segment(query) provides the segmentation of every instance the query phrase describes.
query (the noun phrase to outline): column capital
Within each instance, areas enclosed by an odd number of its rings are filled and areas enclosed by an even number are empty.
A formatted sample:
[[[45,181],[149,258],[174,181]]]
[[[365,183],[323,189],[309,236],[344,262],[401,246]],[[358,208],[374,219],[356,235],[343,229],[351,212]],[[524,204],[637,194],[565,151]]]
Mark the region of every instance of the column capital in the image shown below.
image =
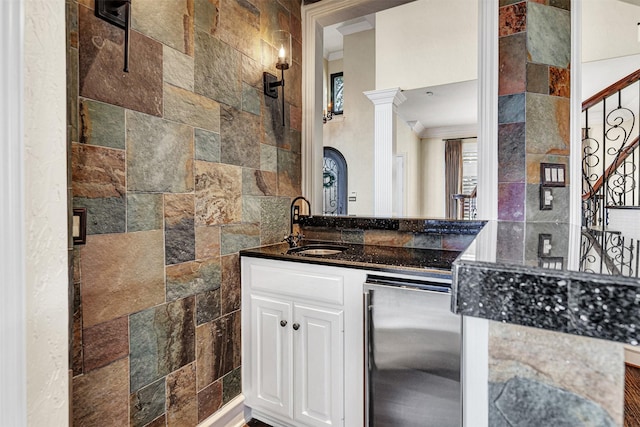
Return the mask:
[[[396,107],[406,101],[406,97],[400,88],[393,88],[389,89],[385,89],[368,91],[362,93],[371,100],[373,104],[377,105],[392,104]]]

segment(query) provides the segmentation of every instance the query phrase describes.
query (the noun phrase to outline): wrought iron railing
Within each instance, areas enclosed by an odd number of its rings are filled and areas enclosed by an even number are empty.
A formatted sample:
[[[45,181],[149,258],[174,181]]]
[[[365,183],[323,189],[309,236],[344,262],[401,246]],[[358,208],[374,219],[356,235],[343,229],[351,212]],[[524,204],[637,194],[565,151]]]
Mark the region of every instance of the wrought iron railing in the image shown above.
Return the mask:
[[[590,228],[607,226],[607,206],[640,206],[640,154],[639,145],[640,127],[636,123],[640,110],[640,69],[631,74],[583,102],[582,126],[583,130],[582,140],[583,210],[583,225]]]
[[[618,275],[629,277],[640,277],[640,252],[638,249],[638,241],[631,238],[626,238],[616,232],[591,230],[584,230],[582,234],[581,245],[580,270],[599,274]]]

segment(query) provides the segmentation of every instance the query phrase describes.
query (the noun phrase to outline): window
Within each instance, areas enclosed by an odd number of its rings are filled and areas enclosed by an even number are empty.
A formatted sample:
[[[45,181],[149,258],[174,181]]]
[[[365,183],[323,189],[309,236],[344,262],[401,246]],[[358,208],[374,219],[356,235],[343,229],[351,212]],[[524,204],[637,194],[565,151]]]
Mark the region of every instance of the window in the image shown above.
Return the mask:
[[[330,78],[331,84],[331,112],[334,114],[343,114],[343,89],[344,83],[343,76],[343,72],[331,74]]]
[[[330,147],[324,147],[323,178],[323,215],[347,215],[347,165],[344,157],[337,149]]]

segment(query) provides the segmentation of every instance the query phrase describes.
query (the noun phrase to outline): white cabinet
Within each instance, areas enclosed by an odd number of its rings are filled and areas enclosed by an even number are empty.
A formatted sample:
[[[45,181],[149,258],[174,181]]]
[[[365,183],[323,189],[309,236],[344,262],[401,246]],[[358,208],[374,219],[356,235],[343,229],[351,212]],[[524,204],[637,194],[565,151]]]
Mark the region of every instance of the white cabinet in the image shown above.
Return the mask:
[[[252,415],[274,425],[297,426],[351,426],[363,424],[362,306],[361,291],[365,273],[348,269],[289,262],[242,257],[242,357],[242,379],[245,404],[252,411]]]

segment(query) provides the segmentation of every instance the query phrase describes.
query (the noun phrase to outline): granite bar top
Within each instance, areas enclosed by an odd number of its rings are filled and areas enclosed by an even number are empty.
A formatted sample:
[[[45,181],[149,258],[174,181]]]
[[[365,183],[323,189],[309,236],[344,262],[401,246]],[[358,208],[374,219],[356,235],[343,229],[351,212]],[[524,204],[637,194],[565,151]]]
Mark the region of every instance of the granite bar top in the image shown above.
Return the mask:
[[[617,232],[608,230],[586,230],[566,224],[547,223],[491,222],[487,224],[472,243],[453,264],[453,290],[452,311],[463,315],[481,318],[637,345],[640,340],[640,288],[638,242]]]
[[[246,256],[315,264],[362,269],[431,277],[450,277],[452,262],[460,255],[459,251],[449,250],[429,249],[368,245],[305,240],[300,243],[299,247],[311,245],[325,244],[342,246],[348,248],[341,253],[330,255],[312,255],[292,254],[288,253],[289,247],[286,243],[274,244],[240,251],[240,256]]]
[[[481,221],[438,219],[410,218],[386,218],[343,216],[300,216],[300,226],[319,227],[323,227],[335,229],[382,230],[409,232],[414,232],[446,234],[476,235],[482,228],[487,221]]]

